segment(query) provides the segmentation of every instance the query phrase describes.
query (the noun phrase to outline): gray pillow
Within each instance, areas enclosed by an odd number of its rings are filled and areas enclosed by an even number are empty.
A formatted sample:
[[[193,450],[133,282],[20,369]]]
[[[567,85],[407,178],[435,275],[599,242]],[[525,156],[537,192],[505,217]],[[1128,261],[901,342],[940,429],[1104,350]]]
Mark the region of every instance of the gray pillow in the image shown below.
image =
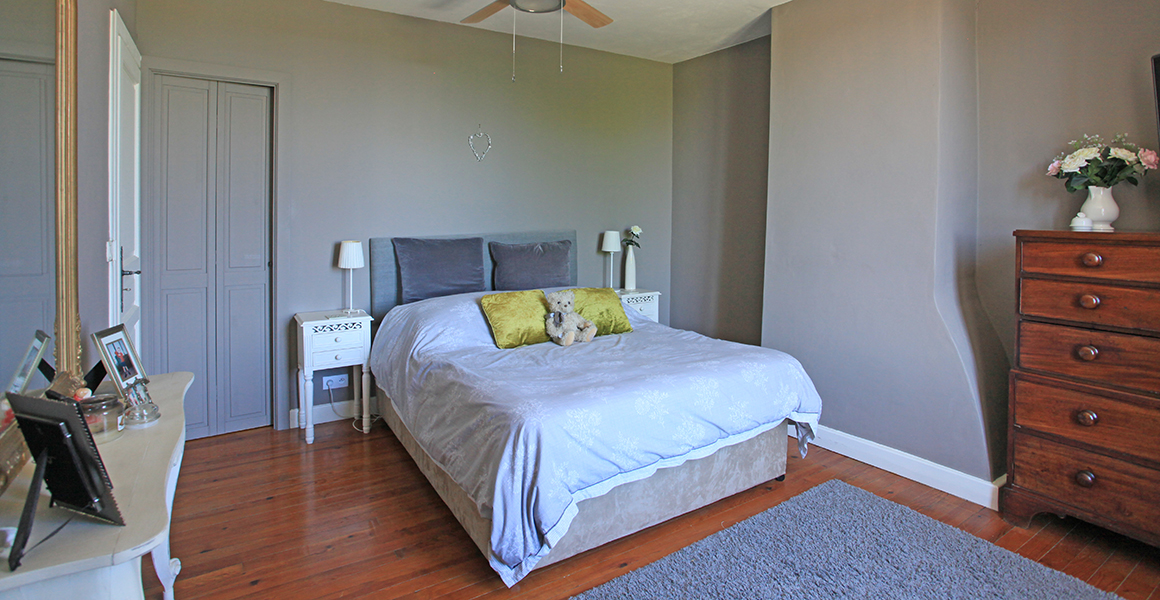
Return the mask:
[[[566,286],[571,285],[569,253],[572,245],[571,240],[562,240],[554,242],[515,244],[507,244],[496,242],[489,242],[490,252],[495,264],[494,271],[494,289],[498,291],[519,290]]]
[[[443,239],[392,238],[399,269],[403,304],[430,298],[485,290],[483,238]]]

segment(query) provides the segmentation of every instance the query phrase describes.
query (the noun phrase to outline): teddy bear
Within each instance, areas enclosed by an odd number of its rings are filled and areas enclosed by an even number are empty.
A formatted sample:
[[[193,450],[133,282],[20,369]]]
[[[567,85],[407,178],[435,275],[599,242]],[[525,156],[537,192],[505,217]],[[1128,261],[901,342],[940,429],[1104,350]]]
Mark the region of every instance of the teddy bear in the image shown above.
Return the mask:
[[[570,290],[551,292],[545,296],[550,311],[545,320],[547,333],[552,340],[561,346],[568,346],[575,342],[590,342],[596,335],[597,327],[593,322],[584,318],[579,314],[573,311],[575,298],[574,292]]]

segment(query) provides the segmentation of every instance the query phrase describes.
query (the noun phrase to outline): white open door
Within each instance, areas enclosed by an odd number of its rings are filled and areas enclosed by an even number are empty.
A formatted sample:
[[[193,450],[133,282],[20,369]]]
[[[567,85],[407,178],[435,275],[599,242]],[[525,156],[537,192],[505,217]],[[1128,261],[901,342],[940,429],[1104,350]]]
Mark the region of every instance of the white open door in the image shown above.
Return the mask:
[[[109,325],[124,324],[139,353],[142,352],[143,341],[140,334],[141,308],[140,165],[141,57],[118,11],[113,9],[110,18],[109,210],[110,239],[106,257],[109,262]]]

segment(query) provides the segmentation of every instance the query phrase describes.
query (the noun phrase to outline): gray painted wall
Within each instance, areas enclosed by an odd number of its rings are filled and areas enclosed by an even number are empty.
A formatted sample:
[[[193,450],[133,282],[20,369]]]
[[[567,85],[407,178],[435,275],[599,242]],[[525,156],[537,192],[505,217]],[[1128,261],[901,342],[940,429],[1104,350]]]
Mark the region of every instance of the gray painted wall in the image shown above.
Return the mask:
[[[673,201],[671,325],[710,336],[751,344],[760,344],[768,177],[770,38],[762,38],[673,66]]]
[[[1008,356],[1013,353],[1015,317],[1014,229],[1065,229],[1087,194],[1066,192],[1062,181],[1044,175],[1048,163],[1073,140],[1085,134],[1099,134],[1109,141],[1116,133],[1127,132],[1139,145],[1158,150],[1155,99],[1149,58],[1160,52],[1160,3],[1153,0],[1123,0],[1107,4],[1081,0],[980,0],[978,32],[980,143],[978,281],[984,304],[999,333]],[[1160,173],[1152,172],[1136,187],[1126,184],[1116,186],[1113,193],[1122,212],[1115,224],[1118,230],[1160,231]]]
[[[501,34],[313,0],[202,1],[139,0],[136,16],[139,49],[149,57],[279,73],[292,84],[277,146],[284,184],[277,192],[275,350],[278,419],[285,419],[294,357],[290,322],[295,312],[339,308],[344,304],[342,271],[335,267],[336,245],[340,240],[403,235],[425,235],[572,228],[578,230],[579,284],[600,285],[604,258],[597,251],[601,231],[639,224],[645,232],[638,258],[638,285],[662,291],[661,320],[668,322],[672,177],[672,66],[664,64],[565,46],[563,74],[559,69],[557,44],[519,39],[516,82],[511,81],[511,37]],[[495,145],[483,162],[477,162],[466,142],[481,124]],[[355,272],[354,305],[366,307],[369,299],[368,269]]]
[[[1002,424],[993,420],[1001,401],[988,386],[1007,366],[978,356],[990,334],[988,324],[978,315],[970,268],[973,262],[975,153],[973,1],[965,0],[795,0],[772,9],[770,155],[762,345],[786,350],[803,362],[825,400],[824,425],[910,453],[974,476],[991,479],[1002,458],[988,452],[988,441],[1000,434]]]
[[[891,0],[870,5],[842,0],[796,0],[773,11],[770,179],[763,343],[795,353],[813,375],[826,402],[823,424],[989,480],[1004,471],[1006,400],[1005,375],[1014,345],[1014,229],[1064,229],[1084,198],[1043,174],[1053,156],[1082,133],[1114,134],[1125,131],[1146,147],[1158,146],[1148,57],[1160,51],[1160,4],[1146,0],[1119,2],[1115,11],[1092,11],[1092,2],[1033,0]],[[1116,226],[1125,230],[1160,230],[1160,181],[1151,174],[1138,189],[1124,184],[1114,190],[1123,212]],[[796,174],[829,160],[837,161],[818,177],[799,182]]]

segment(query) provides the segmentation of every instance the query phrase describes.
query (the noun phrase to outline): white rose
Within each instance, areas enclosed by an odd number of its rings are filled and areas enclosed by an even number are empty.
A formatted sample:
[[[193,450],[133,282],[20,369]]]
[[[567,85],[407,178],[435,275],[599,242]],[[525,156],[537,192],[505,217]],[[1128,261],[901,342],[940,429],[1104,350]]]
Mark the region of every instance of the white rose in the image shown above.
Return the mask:
[[[1110,157],[1115,158],[1119,158],[1129,164],[1135,164],[1138,159],[1135,153],[1125,149],[1114,147],[1110,149]]]
[[[630,230],[632,234],[637,236],[641,235],[642,231],[642,229],[638,226],[635,225],[630,228]]]
[[[1064,159],[1062,166],[1063,172],[1077,172],[1082,168],[1087,165],[1088,161],[1099,156],[1100,148],[1083,148],[1076,151]]]

